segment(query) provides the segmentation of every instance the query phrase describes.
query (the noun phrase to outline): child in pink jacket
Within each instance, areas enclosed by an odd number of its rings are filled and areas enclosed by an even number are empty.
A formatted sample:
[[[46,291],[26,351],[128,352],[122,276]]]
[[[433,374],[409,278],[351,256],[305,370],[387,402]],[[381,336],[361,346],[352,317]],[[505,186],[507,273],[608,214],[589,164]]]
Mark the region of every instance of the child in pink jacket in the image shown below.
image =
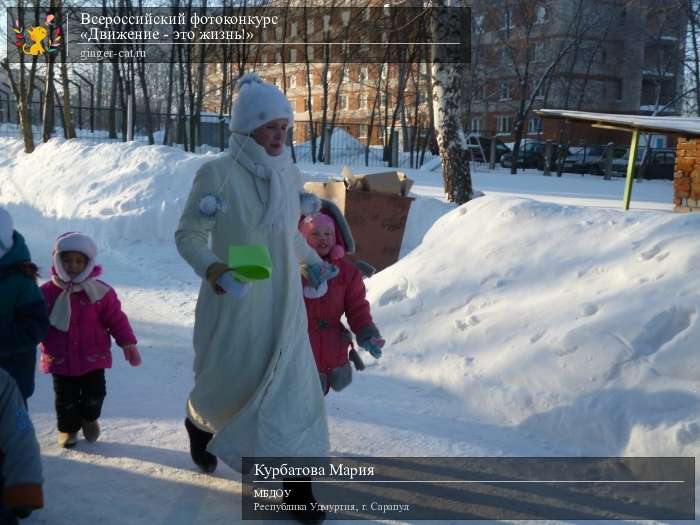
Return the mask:
[[[104,370],[112,366],[111,335],[123,350],[125,357],[132,366],[140,366],[141,360],[135,336],[114,289],[97,278],[102,270],[96,263],[97,247],[90,237],[80,233],[71,232],[60,236],[54,244],[51,280],[40,286],[50,312],[50,325],[47,337],[42,341],[40,365],[42,372],[53,374],[59,445],[69,448],[77,444],[77,432],[82,428],[85,439],[92,442],[99,437],[100,428],[98,423],[106,391]]]
[[[375,358],[379,358],[385,342],[373,322],[361,273],[354,263],[345,258],[346,250],[353,242],[348,226],[339,209],[332,202],[324,201],[324,208],[320,212],[302,219],[298,227],[308,243],[321,257],[339,268],[338,276],[314,289],[303,276],[304,298],[307,311],[309,336],[324,393],[330,390],[340,391],[352,381],[352,373],[349,356],[359,371],[364,367],[361,360],[352,347],[352,336],[341,321],[341,316],[345,314],[348,324],[355,335],[359,346],[365,349]]]

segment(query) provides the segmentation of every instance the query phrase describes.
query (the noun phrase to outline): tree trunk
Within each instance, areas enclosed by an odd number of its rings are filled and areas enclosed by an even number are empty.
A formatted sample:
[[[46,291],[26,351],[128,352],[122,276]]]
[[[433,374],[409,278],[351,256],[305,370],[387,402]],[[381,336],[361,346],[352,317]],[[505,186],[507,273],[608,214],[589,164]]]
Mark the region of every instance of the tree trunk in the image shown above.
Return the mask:
[[[463,69],[464,65],[451,56],[447,46],[433,46],[433,62],[432,66],[433,80],[433,101],[437,139],[443,166],[443,174],[446,195],[451,202],[462,204],[470,200],[473,196],[472,184],[469,167],[469,157],[461,121]],[[431,29],[434,42],[449,42],[460,41],[460,30],[459,17],[451,16],[450,12],[441,8],[446,7],[446,0],[434,0],[431,18]]]
[[[54,108],[53,102],[54,84],[54,55],[50,54],[47,54],[46,63],[47,61],[47,70],[45,76],[45,80],[43,97],[44,97],[42,121],[42,138],[43,142],[48,142],[52,135],[54,128],[53,116]]]

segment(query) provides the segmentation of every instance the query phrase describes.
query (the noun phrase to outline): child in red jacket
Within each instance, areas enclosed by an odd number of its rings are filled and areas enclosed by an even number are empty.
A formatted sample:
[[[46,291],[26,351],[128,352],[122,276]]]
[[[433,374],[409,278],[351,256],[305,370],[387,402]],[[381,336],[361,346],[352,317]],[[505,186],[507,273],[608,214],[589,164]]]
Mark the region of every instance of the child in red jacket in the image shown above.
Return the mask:
[[[354,245],[349,229],[339,209],[328,201],[324,201],[324,208],[320,212],[302,219],[299,228],[308,243],[321,257],[339,268],[339,275],[315,289],[302,277],[308,321],[309,336],[324,393],[327,394],[330,388],[339,392],[352,381],[352,373],[349,361],[349,350],[352,345],[352,337],[341,321],[341,315],[345,315],[359,345],[377,359],[381,356],[381,350],[385,343],[373,322],[361,274],[357,267],[345,258],[346,249]],[[353,349],[353,360],[359,370],[363,365]]]
[[[98,422],[106,391],[104,370],[112,366],[111,337],[122,347],[125,357],[132,366],[140,366],[141,360],[134,334],[114,289],[97,279],[102,269],[94,263],[98,250],[91,238],[83,234],[72,232],[61,236],[55,241],[51,280],[40,287],[50,311],[48,336],[41,342],[41,371],[53,374],[59,445],[69,448],[77,444],[77,432],[81,427],[86,440],[95,441],[99,437],[100,429]]]

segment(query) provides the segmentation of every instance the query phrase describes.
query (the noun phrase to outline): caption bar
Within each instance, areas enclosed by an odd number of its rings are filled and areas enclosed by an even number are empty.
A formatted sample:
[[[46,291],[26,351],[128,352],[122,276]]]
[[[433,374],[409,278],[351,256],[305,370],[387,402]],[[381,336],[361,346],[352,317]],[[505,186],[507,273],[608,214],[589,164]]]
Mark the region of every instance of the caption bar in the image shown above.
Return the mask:
[[[695,458],[426,458],[404,458],[338,457],[334,458],[243,458],[243,477],[242,516],[244,520],[293,520],[286,502],[299,500],[290,497],[296,479],[312,478],[317,508],[326,511],[327,519],[448,520],[496,519],[500,520],[543,519],[576,520],[695,520]]]
[[[470,9],[461,7],[325,7],[303,8],[259,7],[176,10],[168,8],[115,9],[64,7],[60,13],[40,12],[27,7],[22,10],[12,7],[7,9],[8,31],[8,58],[14,62],[39,56],[65,45],[65,61],[76,63],[130,61],[165,63],[186,60],[214,63],[242,61],[249,63],[414,63],[427,61],[436,46],[440,46],[448,62],[467,63],[470,59]],[[456,31],[446,34],[444,20],[454,19]]]

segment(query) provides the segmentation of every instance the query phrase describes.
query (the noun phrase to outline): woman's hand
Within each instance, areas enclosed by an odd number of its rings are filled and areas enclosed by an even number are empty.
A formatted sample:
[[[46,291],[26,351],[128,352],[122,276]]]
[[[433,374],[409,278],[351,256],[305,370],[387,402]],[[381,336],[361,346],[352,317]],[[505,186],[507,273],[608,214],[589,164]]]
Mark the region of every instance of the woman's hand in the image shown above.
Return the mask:
[[[217,262],[210,265],[207,270],[206,274],[206,278],[212,287],[214,291],[217,295],[222,295],[226,293],[224,289],[217,284],[218,279],[229,270],[228,266],[219,262]]]
[[[248,291],[250,287],[250,283],[243,283],[234,278],[230,271],[232,269],[221,263],[214,263],[207,269],[207,280],[212,286],[216,294],[220,295],[228,293],[237,299],[242,298]]]

